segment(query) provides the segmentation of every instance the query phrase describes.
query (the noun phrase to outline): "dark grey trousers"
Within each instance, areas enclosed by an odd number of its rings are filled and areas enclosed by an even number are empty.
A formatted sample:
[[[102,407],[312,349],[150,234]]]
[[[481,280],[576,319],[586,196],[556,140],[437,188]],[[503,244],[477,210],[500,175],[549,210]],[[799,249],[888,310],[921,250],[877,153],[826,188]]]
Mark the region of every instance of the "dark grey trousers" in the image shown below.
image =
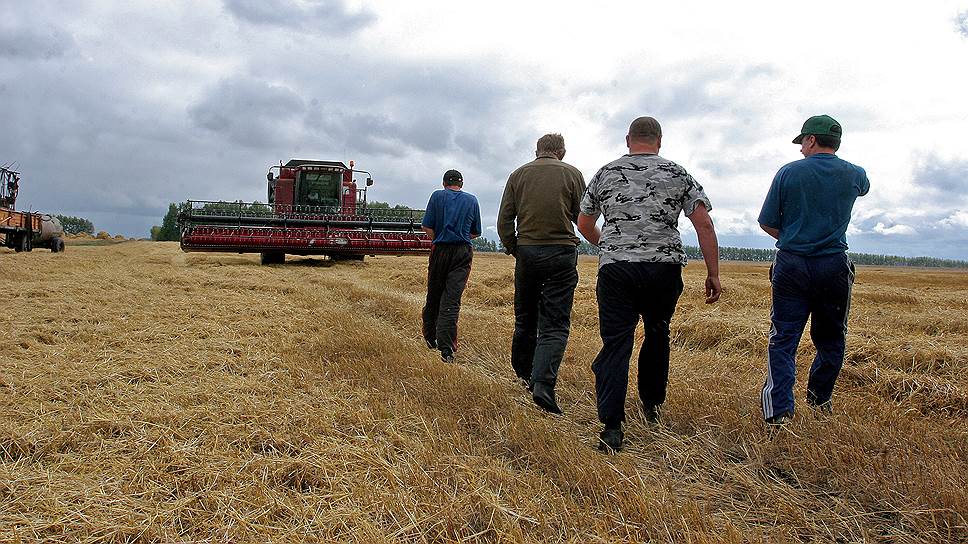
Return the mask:
[[[428,284],[426,302],[422,313],[423,335],[426,340],[435,342],[442,354],[452,354],[457,349],[457,325],[462,295],[470,273],[473,253],[470,244],[457,243],[453,244],[435,244],[431,251],[428,267]]]
[[[542,383],[555,387],[558,372],[568,339],[574,292],[578,282],[576,246],[570,245],[520,245],[516,247],[515,286],[515,327],[512,342],[512,366],[517,376],[532,383]]]

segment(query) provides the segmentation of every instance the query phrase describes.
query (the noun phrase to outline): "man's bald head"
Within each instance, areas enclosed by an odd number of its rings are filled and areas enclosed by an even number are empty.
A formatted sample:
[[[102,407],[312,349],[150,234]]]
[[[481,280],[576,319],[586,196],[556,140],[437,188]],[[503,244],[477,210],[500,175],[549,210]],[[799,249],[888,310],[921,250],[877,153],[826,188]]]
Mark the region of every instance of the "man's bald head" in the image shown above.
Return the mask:
[[[652,117],[644,116],[636,119],[632,122],[629,128],[628,135],[630,141],[654,144],[658,142],[662,135],[661,127],[658,121]]]

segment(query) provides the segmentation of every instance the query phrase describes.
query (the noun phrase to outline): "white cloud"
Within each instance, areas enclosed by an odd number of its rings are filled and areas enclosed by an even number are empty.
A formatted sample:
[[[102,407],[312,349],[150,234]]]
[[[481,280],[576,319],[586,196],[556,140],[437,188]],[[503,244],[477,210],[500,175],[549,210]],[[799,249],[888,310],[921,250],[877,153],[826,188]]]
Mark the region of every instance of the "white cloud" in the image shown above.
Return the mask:
[[[912,235],[917,234],[916,230],[910,226],[899,224],[892,225],[888,227],[883,223],[878,223],[872,228],[873,232],[884,235]]]
[[[968,228],[968,211],[956,210],[956,211],[939,222],[940,225],[945,228]]]

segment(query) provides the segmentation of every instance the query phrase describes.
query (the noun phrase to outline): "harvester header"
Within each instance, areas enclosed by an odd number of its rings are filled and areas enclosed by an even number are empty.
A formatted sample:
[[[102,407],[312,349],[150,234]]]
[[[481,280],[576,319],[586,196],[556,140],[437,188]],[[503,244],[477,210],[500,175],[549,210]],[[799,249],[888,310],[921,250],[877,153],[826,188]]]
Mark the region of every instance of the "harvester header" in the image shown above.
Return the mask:
[[[267,173],[267,204],[255,203],[190,200],[182,204],[179,216],[182,251],[199,251],[260,253],[262,264],[278,264],[284,262],[285,254],[306,255],[327,255],[332,258],[362,260],[365,255],[395,255],[428,253],[432,242],[420,229],[424,211],[420,210],[367,206],[366,191],[374,183],[369,173],[335,161],[293,159],[270,167]],[[355,174],[366,174],[363,188],[357,185]]]

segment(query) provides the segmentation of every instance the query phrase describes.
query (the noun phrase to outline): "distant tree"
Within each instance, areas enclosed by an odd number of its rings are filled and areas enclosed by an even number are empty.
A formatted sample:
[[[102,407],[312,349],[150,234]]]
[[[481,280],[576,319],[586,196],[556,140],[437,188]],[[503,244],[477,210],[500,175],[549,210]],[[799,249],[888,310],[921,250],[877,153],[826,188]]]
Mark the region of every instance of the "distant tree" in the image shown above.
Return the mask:
[[[483,252],[498,252],[498,246],[497,242],[488,239],[484,237],[479,237],[472,240],[472,244],[474,251]]]
[[[941,267],[958,268],[968,268],[968,261],[936,258],[930,257],[907,257],[849,252],[849,256],[857,264],[864,265],[887,266]],[[729,261],[770,262],[774,260],[777,249],[744,248],[723,246],[719,249],[721,259]],[[693,246],[684,246],[684,250],[688,258],[692,260],[702,260],[702,254],[700,248]]]
[[[586,241],[581,241],[577,248],[578,254],[585,255],[599,255],[600,251],[599,247],[593,245]]]
[[[61,223],[66,234],[76,235],[82,233],[94,234],[94,226],[92,222],[84,218],[71,216],[59,215],[54,215]]]
[[[161,226],[156,229],[152,227],[152,239],[158,241],[179,241],[179,229],[177,221],[179,209],[179,206],[171,202],[167,213],[164,217]]]
[[[398,204],[391,206],[388,202],[374,201],[367,201],[366,208],[381,209],[409,210],[409,207],[404,205]]]

